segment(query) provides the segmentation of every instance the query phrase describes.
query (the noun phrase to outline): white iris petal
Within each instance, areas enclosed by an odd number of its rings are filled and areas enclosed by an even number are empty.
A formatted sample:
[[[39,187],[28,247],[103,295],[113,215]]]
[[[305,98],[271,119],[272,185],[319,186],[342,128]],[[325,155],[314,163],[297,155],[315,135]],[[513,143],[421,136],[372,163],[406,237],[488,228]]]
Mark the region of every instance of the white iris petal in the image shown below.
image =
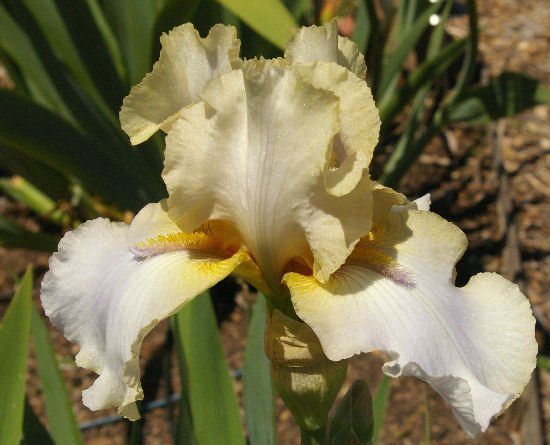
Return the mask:
[[[137,242],[159,234],[179,232],[179,228],[169,219],[161,204],[149,204],[136,217],[131,227],[123,223],[113,223],[103,218],[88,221],[66,235],[60,242],[59,251],[52,256],[49,271],[42,282],[41,295],[42,304],[53,325],[59,328],[69,340],[76,342],[81,347],[76,359],[78,365],[92,370],[100,375],[93,385],[83,393],[83,401],[91,410],[118,406],[120,414],[132,419],[139,417],[134,401],[143,398],[140,382],[139,351],[143,338],[158,322],[180,309],[188,301],[231,273],[236,267],[250,260],[242,251],[228,258],[215,256],[212,250],[202,252],[184,248],[148,258],[139,258],[129,250]]]
[[[361,241],[347,263],[336,272],[326,284],[316,283],[313,278],[291,273],[284,278],[289,287],[296,312],[316,333],[328,358],[338,361],[361,352],[385,350],[392,360],[384,365],[383,371],[390,376],[410,375],[429,382],[450,404],[457,418],[469,436],[473,437],[486,429],[492,416],[498,413],[523,390],[535,365],[537,346],[534,336],[534,321],[528,301],[515,285],[496,274],[480,274],[473,277],[465,288],[456,288],[453,283],[453,267],[467,245],[465,236],[454,226],[431,212],[416,210],[409,205],[395,206],[387,213],[387,205],[391,197],[387,188],[375,191],[375,214],[379,196],[386,209],[386,217],[376,216],[373,236]]]

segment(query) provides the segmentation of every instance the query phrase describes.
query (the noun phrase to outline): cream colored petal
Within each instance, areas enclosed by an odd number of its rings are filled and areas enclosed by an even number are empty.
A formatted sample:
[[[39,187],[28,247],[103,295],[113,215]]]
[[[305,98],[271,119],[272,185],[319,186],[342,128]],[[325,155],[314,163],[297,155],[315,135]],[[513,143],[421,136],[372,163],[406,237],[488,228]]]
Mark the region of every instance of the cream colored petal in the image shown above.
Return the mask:
[[[310,63],[318,61],[335,62],[351,71],[361,79],[365,80],[367,70],[364,58],[355,43],[346,37],[338,36],[337,23],[336,17],[322,26],[301,27],[289,41],[285,53],[285,58],[291,63]]]
[[[119,414],[132,419],[139,417],[134,401],[144,398],[140,383],[139,354],[143,338],[158,322],[177,311],[188,301],[228,275],[237,267],[251,261],[246,253],[239,252],[232,255],[216,249],[218,243],[205,233],[185,235],[178,232],[170,238],[161,236],[144,243],[136,243],[136,235],[164,234],[170,224],[160,205],[150,205],[137,215],[131,227],[122,223],[114,223],[102,218],[89,221],[64,236],[59,245],[59,251],[50,258],[50,269],[43,279],[41,293],[42,304],[53,325],[60,329],[67,338],[81,346],[76,358],[77,364],[99,374],[93,385],[82,393],[84,404],[93,410],[117,406]],[[149,227],[138,227],[147,222]]]
[[[426,381],[450,403],[456,416],[470,438],[487,429],[490,419],[521,393],[536,363],[537,345],[534,336],[534,321],[528,301],[515,285],[496,274],[487,273],[474,276],[464,288],[455,288],[451,271],[466,246],[466,238],[458,228],[430,212],[394,207],[383,226],[375,226],[372,236],[362,239],[346,264],[336,272],[326,284],[319,284],[314,278],[289,273],[283,278],[290,289],[294,306],[298,315],[314,329],[329,359],[339,360],[360,352],[384,349],[392,360],[384,365],[383,371],[390,376],[411,375]]]
[[[338,58],[338,40],[337,21],[334,19],[322,26],[312,26],[300,28],[292,38],[288,41],[285,53],[285,58],[291,63],[309,63],[317,61],[333,62],[337,62]]]
[[[335,165],[326,175],[326,186],[332,195],[341,196],[350,192],[361,179],[371,161],[374,149],[377,144],[380,130],[380,119],[371,92],[366,83],[353,74],[349,70],[334,63],[320,62],[306,64],[298,64],[294,67],[304,79],[315,87],[325,89],[332,92],[340,99],[339,130],[334,141],[334,157]]]
[[[364,57],[360,52],[356,43],[346,37],[338,36],[338,46],[337,63],[342,66],[347,68],[359,77],[360,79],[365,80],[367,71],[367,69]]]
[[[328,91],[316,89],[306,83],[294,71],[264,60],[245,62],[244,71],[233,71],[211,82],[201,94],[204,102],[185,109],[165,141],[167,145],[164,176],[169,193],[170,214],[184,230],[191,230],[210,219],[226,221],[237,229],[271,286],[278,288],[285,266],[296,257],[301,258],[323,279],[342,264],[359,238],[370,230],[370,181],[366,178],[349,194],[341,198],[330,196],[324,185],[324,174],[330,159],[333,139],[338,130],[339,99]]]
[[[120,115],[122,129],[130,136],[131,144],[136,145],[146,140],[159,129],[168,131],[182,108],[198,100],[198,96],[209,80],[241,66],[242,61],[239,57],[240,44],[234,27],[216,24],[205,39],[201,37],[192,24],[188,23],[175,28],[161,37],[162,48],[159,59],[141,83],[133,87],[130,93],[124,100]]]

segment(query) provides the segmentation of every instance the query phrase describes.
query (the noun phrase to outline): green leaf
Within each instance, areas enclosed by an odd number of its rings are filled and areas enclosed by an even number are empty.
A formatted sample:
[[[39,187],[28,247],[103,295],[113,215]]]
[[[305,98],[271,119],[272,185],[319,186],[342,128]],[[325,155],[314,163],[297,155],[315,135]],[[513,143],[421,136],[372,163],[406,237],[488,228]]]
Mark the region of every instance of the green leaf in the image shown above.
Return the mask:
[[[46,410],[51,435],[57,445],[78,445],[83,443],[72,409],[72,404],[55,356],[47,331],[37,311],[33,307],[31,318],[31,329],[33,336],[33,342],[38,370],[42,387],[43,396],[45,400]]]
[[[43,445],[54,445],[53,440],[44,426],[40,421],[34,411],[26,396],[25,399],[23,429],[23,445],[34,445],[38,444]]]
[[[32,284],[32,270],[29,266],[20,284],[0,325],[0,355],[3,359],[3,364],[0,368],[0,444],[19,444],[22,430],[24,409],[26,367],[29,341]]]
[[[70,35],[65,25],[53,0],[19,0],[25,6],[36,21],[57,58],[67,67],[78,82],[88,93],[98,97],[88,72],[82,60],[73,43]],[[86,32],[83,28],[80,32]]]
[[[373,412],[374,424],[372,440],[372,444],[376,445],[378,441],[380,432],[384,421],[385,412],[386,412],[390,386],[390,377],[383,375],[378,387],[377,388],[373,398]]]
[[[468,40],[464,38],[455,41],[446,46],[433,57],[424,62],[410,75],[406,81],[391,98],[384,102],[378,104],[382,126],[381,134],[384,134],[394,118],[403,108],[417,93],[419,89],[436,79],[446,71],[452,63],[456,59],[463,54]]]
[[[371,32],[371,24],[369,20],[368,14],[368,10],[366,4],[367,0],[359,0],[355,20],[354,28],[352,36],[352,40],[358,45],[359,51],[364,55]]]
[[[178,319],[174,315],[171,320],[172,331],[176,341],[175,341],[180,379],[182,388],[181,393],[181,398],[179,403],[178,416],[174,436],[174,445],[196,445],[197,443],[193,429],[193,423],[191,411],[191,406],[189,398],[190,393],[189,386],[189,377],[188,368],[179,331]]]
[[[189,397],[194,432],[198,445],[217,445],[222,443],[229,445],[243,445],[244,439],[238,404],[233,383],[224,357],[212,304],[209,295],[209,291],[198,296],[174,316],[176,341],[181,343],[187,367],[187,374]]]
[[[61,115],[68,119],[72,119],[63,101],[60,97],[27,36],[7,12],[2,4],[0,4],[0,46],[3,52],[7,54],[20,71],[22,76],[25,80],[26,85],[32,97],[36,102]]]
[[[356,380],[336,408],[331,421],[329,437],[330,437],[330,445],[365,445],[369,443],[372,437],[374,424],[373,415],[373,407],[372,400],[368,386],[360,380]]]
[[[120,49],[127,68],[128,82],[129,86],[139,83],[152,66],[151,60],[153,24],[157,11],[154,2],[147,0],[106,0],[101,2],[106,17],[117,38]]]
[[[273,392],[273,384],[271,379],[270,364],[264,350],[264,332],[266,328],[266,316],[265,297],[259,292],[249,325],[244,358],[243,381],[243,402],[247,427],[251,445],[275,445],[275,410]]]
[[[280,49],[284,49],[288,40],[294,33],[298,26],[290,13],[280,0],[217,0],[225,7],[236,15],[255,31]]]
[[[433,14],[441,7],[438,1],[425,10],[415,21],[413,25],[400,35],[397,44],[395,51],[387,58],[387,62],[383,64],[382,73],[378,94],[381,99],[381,102],[385,102],[387,97],[392,97],[395,91],[396,86],[404,64],[406,59],[412,50],[416,45],[424,32],[429,25],[429,17]]]
[[[82,128],[86,130],[89,134],[115,141],[122,141],[122,137],[118,127],[118,123],[112,113],[106,113],[107,109],[104,104],[95,102],[78,83],[70,71],[56,55],[39,23],[24,3],[17,0],[3,0],[10,14],[25,31],[50,78],[56,89],[74,118]]]
[[[127,79],[126,70],[120,48],[116,37],[102,9],[97,0],[86,0],[86,2],[94,19],[99,31],[102,36],[110,56],[110,57],[114,64],[120,79]]]
[[[55,236],[39,232],[35,233],[21,227],[14,222],[0,215],[0,246],[8,248],[22,248],[48,252],[56,251],[59,239]]]
[[[111,147],[82,135],[73,127],[49,111],[7,90],[0,90],[0,113],[4,116],[0,120],[0,144],[45,164],[52,168],[71,175],[79,180],[85,188],[122,207],[137,211],[147,203],[158,200],[162,184],[160,178],[155,178],[159,183],[157,192],[151,185],[152,175],[139,174],[139,170],[132,164],[124,164],[125,159],[120,153],[110,152]]]
[[[54,0],[60,14],[80,57],[96,87],[112,110],[116,114],[120,108],[125,94],[125,90],[102,34],[96,23],[90,7],[85,1],[59,0]]]
[[[525,110],[541,104],[550,105],[550,92],[542,82],[520,73],[512,72],[505,72],[492,79],[488,85],[475,87],[468,90],[461,94],[449,105],[444,109],[444,118],[446,122],[467,122],[477,124],[484,124],[501,118],[513,116]]]

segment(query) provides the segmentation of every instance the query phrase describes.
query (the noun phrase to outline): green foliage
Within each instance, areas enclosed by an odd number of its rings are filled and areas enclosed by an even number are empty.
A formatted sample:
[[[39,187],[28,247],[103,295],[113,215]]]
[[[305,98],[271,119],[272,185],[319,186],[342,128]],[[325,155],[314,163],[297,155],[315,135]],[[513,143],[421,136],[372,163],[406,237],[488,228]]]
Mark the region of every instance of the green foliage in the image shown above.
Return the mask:
[[[380,432],[383,424],[389,396],[390,384],[390,377],[383,375],[378,387],[377,388],[373,398],[373,418],[374,422],[372,438],[372,444],[376,445],[378,441]]]
[[[203,445],[216,445],[222,443],[230,445],[243,445],[244,439],[238,405],[233,385],[223,353],[210,297],[208,291],[198,296],[173,317],[174,329],[179,353],[183,355],[185,366],[179,366],[183,370],[182,381],[186,381],[194,434],[197,444]]]
[[[47,417],[50,428],[50,433],[54,441],[58,445],[79,445],[83,443],[72,409],[72,404],[55,356],[50,340],[45,327],[37,311],[33,309],[31,316],[31,328],[35,350],[36,362],[42,387],[42,391],[45,401]]]
[[[363,381],[356,380],[336,408],[331,421],[329,437],[330,445],[365,445],[370,443],[372,437],[374,425],[372,399],[368,387]]]
[[[485,124],[504,117],[510,117],[540,104],[550,105],[550,93],[542,83],[528,76],[514,72],[504,72],[490,81],[487,85],[472,87],[457,96],[453,103],[444,109],[444,119],[448,122],[466,122],[478,124]]]
[[[259,292],[249,325],[244,359],[243,380],[243,402],[247,427],[250,443],[254,445],[275,445],[275,409],[273,393],[273,384],[271,379],[270,364],[264,352],[264,332],[266,328],[266,310],[265,297]]]
[[[476,84],[475,73],[478,68],[478,23],[475,0],[468,0],[466,4],[470,26],[469,33],[465,38],[454,40],[445,34],[445,26],[451,10],[452,0],[432,4],[426,0],[413,0],[405,2],[385,2],[382,15],[372,1],[361,0],[358,7],[353,38],[361,49],[365,48],[369,80],[382,119],[381,144],[391,144],[394,148],[379,180],[387,185],[395,187],[416,158],[436,135],[446,126],[454,122],[485,123],[504,117],[508,117],[539,104],[549,103],[550,94],[542,83],[518,73],[505,73],[490,81],[488,85]],[[430,24],[430,17],[438,13],[439,21],[436,27]],[[416,60],[416,66],[406,66],[409,60]]]
[[[32,281],[32,269],[29,266],[0,325],[0,357],[3,357],[4,364],[0,368],[0,420],[0,444],[15,444],[19,442],[23,423],[25,388],[25,381],[30,325]]]

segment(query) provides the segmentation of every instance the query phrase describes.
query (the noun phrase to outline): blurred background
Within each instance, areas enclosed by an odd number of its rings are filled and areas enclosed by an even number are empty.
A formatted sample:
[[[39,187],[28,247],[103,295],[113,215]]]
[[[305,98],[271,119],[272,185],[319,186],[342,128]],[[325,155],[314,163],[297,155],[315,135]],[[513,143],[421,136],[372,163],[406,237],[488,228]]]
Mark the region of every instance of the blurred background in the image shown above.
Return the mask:
[[[40,281],[61,236],[85,220],[100,216],[128,222],[142,206],[166,196],[161,177],[164,136],[159,134],[138,147],[132,147],[117,123],[123,96],[150,71],[160,52],[159,35],[189,20],[205,37],[213,23],[235,24],[242,42],[241,58],[282,56],[285,43],[297,26],[324,23],[337,15],[340,34],[352,38],[366,56],[368,81],[381,114],[382,131],[371,169],[372,176],[412,198],[431,193],[432,210],[458,225],[468,236],[470,247],[457,266],[457,285],[464,285],[470,276],[481,271],[495,271],[520,284],[533,305],[541,354],[536,372],[524,395],[476,440],[468,442],[447,405],[426,384],[407,378],[383,380],[380,368],[384,358],[378,353],[352,358],[344,391],[357,378],[363,378],[376,393],[378,444],[546,444],[550,437],[550,357],[547,336],[550,330],[550,3],[546,0],[433,1],[429,0],[267,0],[260,2],[241,0],[0,0],[0,320],[5,314],[27,266],[33,265],[32,306],[25,392],[24,443],[86,444],[90,445],[185,443],[178,436],[182,400],[181,363],[176,352],[180,340],[166,320],[144,340],[141,358],[145,396],[142,421],[132,424],[115,416],[117,410],[92,412],[82,406],[81,393],[96,376],[74,365],[76,349],[45,318],[38,299]],[[223,351],[240,401],[246,339],[256,293],[244,283],[229,279],[212,289],[211,296]],[[276,400],[277,444],[299,444],[299,432],[290,413]],[[10,354],[28,354],[26,349],[0,350],[3,363]]]

